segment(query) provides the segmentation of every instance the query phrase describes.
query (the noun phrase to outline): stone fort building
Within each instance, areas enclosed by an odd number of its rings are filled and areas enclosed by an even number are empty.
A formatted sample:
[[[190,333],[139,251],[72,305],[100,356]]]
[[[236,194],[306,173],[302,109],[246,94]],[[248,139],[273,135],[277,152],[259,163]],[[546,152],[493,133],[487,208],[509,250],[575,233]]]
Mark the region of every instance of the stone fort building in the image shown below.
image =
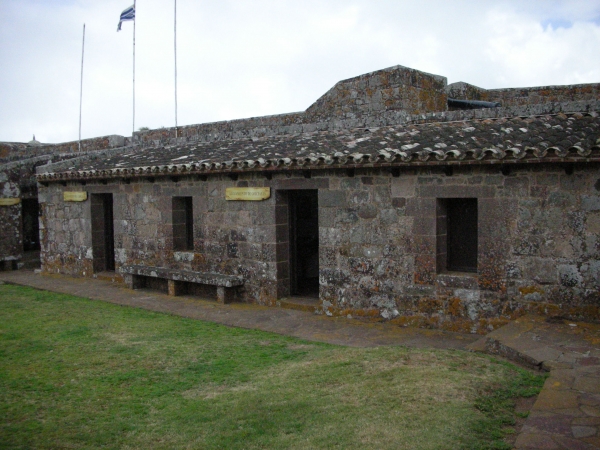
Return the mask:
[[[4,183],[3,197],[31,199],[29,208],[38,211],[42,272],[123,280],[131,287],[158,289],[173,295],[188,294],[274,306],[310,308],[322,314],[385,319],[401,325],[414,325],[483,333],[527,312],[599,321],[600,315],[600,84],[487,90],[462,82],[448,85],[444,77],[397,66],[339,82],[304,112],[139,132],[131,140],[114,136],[85,141],[80,152],[75,142],[56,146],[0,144],[0,183]],[[0,207],[3,232],[0,257],[18,267],[24,246],[22,229],[28,210],[23,203]]]

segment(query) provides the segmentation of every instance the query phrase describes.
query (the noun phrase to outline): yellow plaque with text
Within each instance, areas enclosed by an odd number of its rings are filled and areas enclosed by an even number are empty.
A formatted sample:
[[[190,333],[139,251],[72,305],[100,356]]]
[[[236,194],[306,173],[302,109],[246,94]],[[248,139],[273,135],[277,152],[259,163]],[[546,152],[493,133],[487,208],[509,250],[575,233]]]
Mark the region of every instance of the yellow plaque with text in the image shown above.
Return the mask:
[[[257,188],[247,187],[245,188],[226,188],[226,200],[256,201],[264,200],[270,198],[271,193],[269,187]]]
[[[19,198],[0,198],[0,206],[10,206],[19,204],[21,201],[21,199]]]
[[[67,191],[63,192],[63,200],[66,202],[82,202],[87,200],[87,192],[85,191],[74,191],[70,192]]]

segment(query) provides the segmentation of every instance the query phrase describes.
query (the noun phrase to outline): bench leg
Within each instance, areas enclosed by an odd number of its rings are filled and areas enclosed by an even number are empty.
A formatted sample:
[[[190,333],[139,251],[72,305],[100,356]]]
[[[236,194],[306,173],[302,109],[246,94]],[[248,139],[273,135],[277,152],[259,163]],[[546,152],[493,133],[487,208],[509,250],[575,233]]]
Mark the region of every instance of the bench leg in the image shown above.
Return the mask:
[[[172,296],[177,296],[182,294],[182,287],[180,282],[175,280],[168,279],[168,294]]]
[[[129,274],[123,274],[123,279],[124,283],[129,289],[133,289],[133,275]]]
[[[233,289],[222,286],[218,286],[217,289],[217,296],[219,303],[226,304],[230,303],[233,301],[234,295]]]

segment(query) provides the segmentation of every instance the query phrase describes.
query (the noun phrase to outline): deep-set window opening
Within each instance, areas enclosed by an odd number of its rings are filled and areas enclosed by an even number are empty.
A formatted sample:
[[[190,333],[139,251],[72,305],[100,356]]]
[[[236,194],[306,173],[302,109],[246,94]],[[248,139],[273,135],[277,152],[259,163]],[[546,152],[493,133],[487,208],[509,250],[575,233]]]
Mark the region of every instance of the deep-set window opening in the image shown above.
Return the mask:
[[[172,225],[173,227],[173,249],[176,251],[186,251],[193,250],[194,246],[193,237],[193,206],[192,197],[173,197],[172,207],[173,211]]]
[[[476,198],[447,198],[438,200],[437,229],[437,263],[439,272],[447,271],[476,273],[478,261],[478,207]]]

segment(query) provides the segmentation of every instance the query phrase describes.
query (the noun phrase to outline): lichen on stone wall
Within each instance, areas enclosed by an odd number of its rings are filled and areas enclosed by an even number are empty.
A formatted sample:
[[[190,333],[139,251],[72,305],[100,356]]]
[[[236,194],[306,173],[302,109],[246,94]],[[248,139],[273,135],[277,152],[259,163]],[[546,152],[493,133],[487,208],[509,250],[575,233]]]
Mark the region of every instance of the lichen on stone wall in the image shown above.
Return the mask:
[[[291,293],[287,192],[299,189],[319,190],[319,313],[471,332],[485,332],[527,312],[598,319],[600,264],[600,176],[598,172],[598,85],[487,90],[461,82],[447,87],[445,78],[397,66],[340,82],[304,112],[136,133],[141,149],[98,151],[90,159],[47,166],[48,172],[81,169],[57,181],[48,178],[40,189],[44,270],[93,277],[90,203],[67,204],[61,199],[64,190],[85,190],[90,194],[113,193],[116,272],[125,264],[241,276],[245,281],[239,299],[272,306]],[[443,201],[453,198],[476,198],[478,207],[477,273],[448,273],[443,262]],[[193,197],[193,249],[183,252],[173,249],[172,200],[174,196]],[[262,202],[229,202],[224,199],[226,187],[271,187],[272,197]],[[447,111],[447,97],[503,102],[503,109],[466,111]],[[9,156],[25,150],[19,147],[0,146],[0,154]],[[110,139],[99,139],[90,146],[111,147]],[[52,151],[74,152],[73,142]]]
[[[23,251],[23,244],[22,227],[21,210],[22,206],[19,202],[18,204],[6,206],[0,206],[0,223],[2,227],[2,237],[0,240],[0,261],[17,261],[21,259]],[[0,198],[21,198],[21,191],[18,184],[8,180],[8,177],[4,174],[4,181],[0,181]]]

